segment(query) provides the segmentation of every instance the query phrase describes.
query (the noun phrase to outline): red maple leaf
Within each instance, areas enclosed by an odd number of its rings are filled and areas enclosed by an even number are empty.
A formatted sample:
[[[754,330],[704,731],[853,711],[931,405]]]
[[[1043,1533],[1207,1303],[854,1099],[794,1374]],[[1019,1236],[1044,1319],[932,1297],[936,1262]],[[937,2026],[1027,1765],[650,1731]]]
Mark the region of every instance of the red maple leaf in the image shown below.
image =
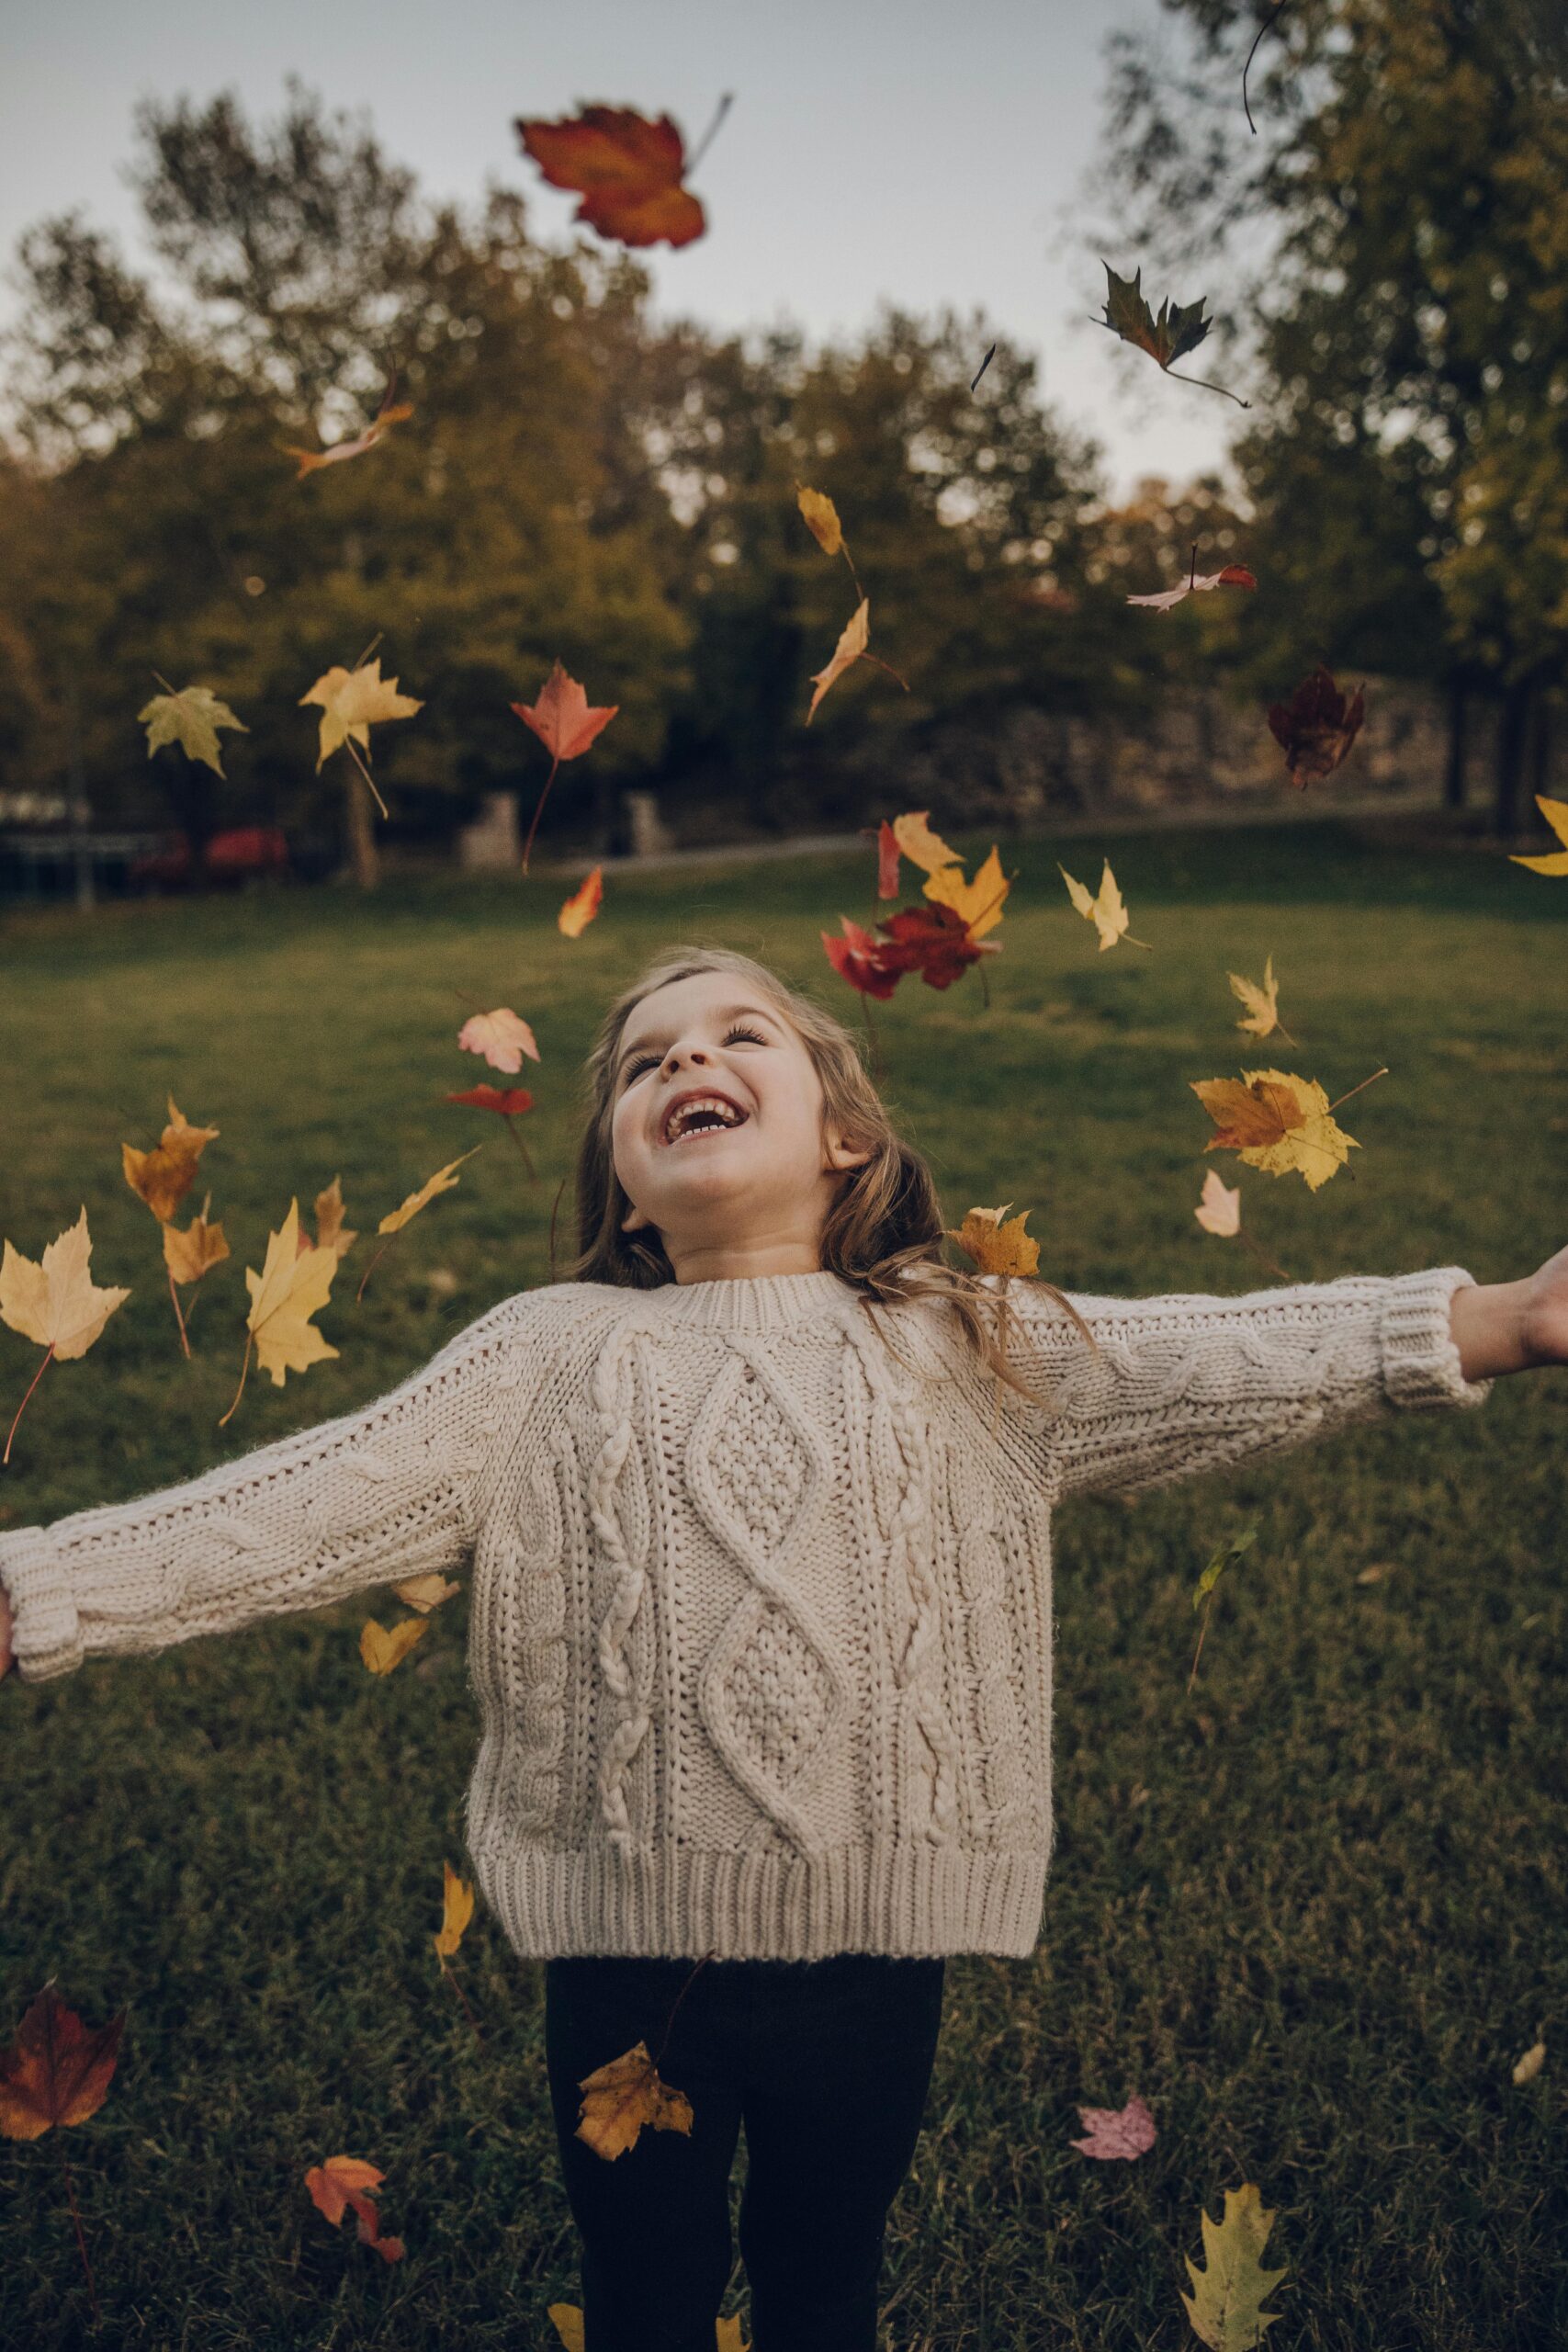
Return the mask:
[[[962,915],[950,905],[933,904],[901,910],[878,925],[887,937],[881,953],[884,967],[899,973],[918,969],[926,984],[939,989],[947,988],[985,954],[998,952],[991,944],[974,939]]]
[[[1268,713],[1269,728],[1286,752],[1290,779],[1303,789],[1310,779],[1326,777],[1344,761],[1364,720],[1364,685],[1348,699],[1338,688],[1329,671],[1320,663],[1313,673],[1298,686],[1289,703],[1272,705]]]
[[[682,247],[705,232],[705,218],[701,202],[680,184],[687,163],[682,134],[668,113],[654,121],[629,108],[588,104],[574,118],[558,121],[518,118],[513,124],[525,151],[534,159],[549,185],[581,193],[581,200],[573,218],[629,246],[648,246],[664,240],[672,247]]]
[[[536,809],[523,854],[522,871],[527,873],[529,855],[542,809],[560,763],[581,756],[617,712],[619,706],[590,707],[582,685],[570,676],[558,658],[534,706],[514,701],[511,707],[552,753],[552,765]]]
[[[884,1001],[890,998],[902,971],[910,967],[903,963],[891,969],[885,961],[885,944],[847,917],[840,917],[844,936],[837,939],[826,933],[820,933],[827,956],[834,969],[858,991]]]

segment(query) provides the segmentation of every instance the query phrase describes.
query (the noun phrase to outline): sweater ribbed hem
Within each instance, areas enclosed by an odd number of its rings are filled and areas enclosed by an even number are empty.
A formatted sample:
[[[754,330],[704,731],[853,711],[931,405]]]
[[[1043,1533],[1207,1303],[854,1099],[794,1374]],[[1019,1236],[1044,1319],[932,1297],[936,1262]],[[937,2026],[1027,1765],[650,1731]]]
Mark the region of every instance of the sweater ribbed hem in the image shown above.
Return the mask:
[[[840,1847],[811,1856],[703,1851],[671,1848],[623,1860],[601,1848],[589,1854],[481,1849],[471,1855],[482,1894],[520,1957],[620,1956],[818,1959],[849,1951],[921,1958],[976,1951],[1025,1959],[1035,1951],[1041,1930],[1048,1855],[1039,1850],[966,1850],[927,1843]]]
[[[1468,1382],[1462,1374],[1461,1355],[1450,1331],[1450,1304],[1453,1292],[1474,1282],[1464,1268],[1445,1266],[1391,1279],[1381,1318],[1380,1336],[1384,1386],[1393,1404],[1409,1408],[1479,1405],[1491,1395],[1492,1380]]]
[[[46,1528],[34,1526],[0,1533],[0,1585],[5,1589],[13,1614],[12,1643],[17,1672],[24,1681],[44,1680],[66,1674],[82,1665],[84,1649],[78,1614],[71,1587]]]

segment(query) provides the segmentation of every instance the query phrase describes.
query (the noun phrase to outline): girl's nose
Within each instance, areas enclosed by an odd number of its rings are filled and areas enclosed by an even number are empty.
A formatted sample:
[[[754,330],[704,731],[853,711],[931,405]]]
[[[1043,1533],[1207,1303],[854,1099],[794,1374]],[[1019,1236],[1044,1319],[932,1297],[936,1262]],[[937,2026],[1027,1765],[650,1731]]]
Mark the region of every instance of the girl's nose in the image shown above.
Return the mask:
[[[692,1046],[675,1045],[669,1049],[663,1066],[666,1071],[672,1071],[686,1061],[699,1067],[708,1066],[712,1059],[707,1049],[696,1045]]]

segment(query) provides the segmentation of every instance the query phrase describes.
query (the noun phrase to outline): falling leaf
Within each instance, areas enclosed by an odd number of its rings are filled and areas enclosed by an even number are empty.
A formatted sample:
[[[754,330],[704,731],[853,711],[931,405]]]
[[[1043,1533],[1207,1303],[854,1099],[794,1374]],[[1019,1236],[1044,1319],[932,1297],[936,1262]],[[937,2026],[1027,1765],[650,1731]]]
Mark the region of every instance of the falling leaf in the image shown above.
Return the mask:
[[[1532,2080],[1540,2071],[1545,2060],[1546,2047],[1544,2040],[1539,2040],[1522,2055],[1512,2069],[1511,2079],[1515,2086],[1521,2086]]]
[[[1192,1596],[1192,1607],[1195,1611],[1213,1591],[1225,1567],[1235,1564],[1256,1542],[1258,1531],[1255,1523],[1238,1535],[1216,1548],[1202,1571]]]
[[[526,1090],[520,1088],[500,1090],[485,1082],[471,1089],[447,1093],[444,1099],[450,1102],[487,1109],[506,1117],[513,1117],[533,1109],[535,1097]]]
[[[174,1280],[184,1286],[198,1283],[214,1265],[227,1260],[231,1253],[220,1222],[208,1223],[205,1213],[193,1218],[191,1226],[183,1232],[169,1222],[163,1225],[163,1244],[165,1261]]]
[[[574,218],[604,235],[637,248],[662,241],[681,248],[703,233],[706,221],[701,202],[681,185],[686,164],[682,135],[668,113],[654,121],[629,108],[588,104],[575,117],[558,121],[518,118],[513,124],[525,152],[536,163],[548,185],[581,194]]]
[[[877,867],[877,896],[880,900],[896,899],[898,894],[900,850],[897,834],[892,825],[885,820],[880,824],[877,836],[878,863]]]
[[[816,690],[807,713],[807,723],[810,723],[817,708],[829,688],[868,649],[869,600],[863,597],[841,632],[830,660],[823,670],[811,675]]]
[[[509,1008],[504,1007],[469,1017],[461,1029],[457,1041],[460,1049],[480,1055],[491,1066],[509,1074],[519,1071],[525,1055],[537,1062],[540,1057],[532,1028]]]
[[[312,1247],[333,1250],[341,1261],[357,1238],[357,1229],[346,1228],[340,1178],[335,1175],[333,1183],[316,1195],[314,1209],[317,1224],[317,1233],[313,1243],[301,1228],[298,1238],[300,1253]]]
[[[394,1594],[406,1604],[425,1614],[457,1596],[462,1589],[458,1581],[446,1578],[437,1571],[407,1579],[391,1587]]]
[[[844,543],[840,518],[831,497],[814,490],[797,485],[797,504],[804,520],[823,551],[831,557],[844,550]]]
[[[924,982],[935,989],[946,989],[983,956],[1000,952],[997,943],[976,938],[957,910],[944,904],[904,910],[879,924],[886,939],[880,951],[883,967],[893,973],[918,969]]]
[[[444,1859],[444,1893],[442,1927],[433,1939],[437,1954],[444,1959],[455,1955],[476,1906],[473,1884],[465,1883]]]
[[[416,1617],[399,1621],[389,1631],[372,1618],[362,1627],[359,1643],[360,1656],[368,1671],[379,1675],[389,1674],[429,1630],[428,1620]]]
[[[1156,318],[1141,291],[1141,266],[1132,280],[1123,279],[1103,263],[1109,281],[1104,318],[1099,321],[1123,340],[1152,356],[1163,369],[1198,346],[1207,337],[1213,321],[1201,317],[1207,297],[1184,306],[1168,298]]]
[[[84,1204],[75,1226],[62,1232],[42,1252],[41,1264],[26,1258],[6,1238],[0,1255],[0,1320],[47,1350],[12,1419],[0,1463],[9,1464],[12,1442],[22,1413],[50,1361],[79,1359],[101,1334],[108,1317],[130,1295],[130,1288],[102,1288],[93,1285],[87,1267],[92,1249]]]
[[[299,699],[300,707],[313,703],[321,707],[316,770],[319,774],[326,759],[346,741],[354,741],[368,753],[370,725],[411,717],[423,707],[423,701],[399,694],[395,678],[381,680],[379,656],[351,672],[337,664],[326,671]]]
[[[297,481],[320,469],[356,458],[377,445],[395,424],[407,420],[414,413],[412,403],[391,404],[396,375],[390,378],[376,417],[359,435],[316,452],[283,444],[285,453],[299,460]]]
[[[217,1128],[191,1126],[168,1096],[169,1123],[165,1125],[158,1147],[145,1154],[126,1142],[122,1144],[122,1166],[127,1183],[151,1209],[159,1221],[166,1224],[195,1180],[197,1166],[207,1143],[220,1135]]]
[[[1325,1090],[1316,1082],[1271,1069],[1244,1073],[1241,1079],[1189,1082],[1218,1128],[1204,1149],[1235,1149],[1243,1162],[1272,1174],[1299,1170],[1311,1190],[1316,1191],[1347,1161],[1348,1149],[1360,1147],[1333,1119]]]
[[[950,907],[961,917],[971,938],[978,941],[1002,919],[1002,907],[1010,887],[1001,869],[998,847],[994,846],[971,882],[964,882],[961,868],[944,865],[930,873],[923,886],[925,896],[935,903]]]
[[[339,1261],[335,1250],[313,1250],[302,1254],[298,1250],[299,1217],[297,1198],[291,1198],[290,1208],[278,1232],[270,1234],[263,1271],[259,1275],[248,1266],[243,1270],[252,1302],[246,1328],[255,1345],[258,1361],[278,1387],[284,1385],[287,1371],[301,1372],[314,1363],[338,1357],[340,1351],[329,1344],[309,1319],[326,1304]]]
[[[414,1192],[410,1193],[400,1206],[381,1219],[377,1228],[378,1234],[391,1233],[400,1229],[438,1193],[454,1187],[459,1181],[454,1171],[483,1146],[477,1146],[438,1170]]]
[[[1247,1010],[1247,1016],[1236,1023],[1237,1028],[1262,1038],[1268,1036],[1279,1026],[1278,983],[1273,976],[1271,953],[1267,959],[1262,987],[1234,972],[1226,973],[1233,992]]]
[[[401,2238],[379,2235],[379,2218],[375,2203],[364,2191],[379,2185],[385,2175],[366,2161],[341,2154],[330,2158],[324,2166],[313,2166],[305,2174],[305,2184],[315,2206],[335,2229],[346,2210],[352,2208],[356,2217],[358,2238],[389,2264],[402,2258],[406,2248]]]
[[[1026,1209],[1010,1219],[1006,1215],[1010,1203],[997,1208],[971,1207],[959,1229],[945,1228],[948,1234],[972,1260],[980,1272],[987,1274],[1033,1276],[1039,1270],[1039,1243],[1024,1230],[1030,1211]]]
[[[1144,2099],[1135,2094],[1120,2111],[1078,2105],[1077,2111],[1088,2136],[1069,2143],[1087,2156],[1104,2160],[1137,2158],[1154,2144],[1156,2135],[1152,2113]]]
[[[47,2131],[85,2122],[101,2108],[116,2067],[127,2012],[123,2009],[100,2029],[87,2029],[79,2015],[57,1998],[51,1980],[26,2010],[12,2045],[0,2051],[0,2135],[17,2142],[37,2140]]]
[[[1093,922],[1099,933],[1100,953],[1112,948],[1120,938],[1126,935],[1130,944],[1146,947],[1146,944],[1133,938],[1128,930],[1129,917],[1108,861],[1104,861],[1100,890],[1094,897],[1059,865],[1074,907],[1084,917]]]
[[[1289,703],[1273,704],[1267,712],[1269,728],[1286,753],[1289,779],[1304,790],[1309,780],[1326,777],[1343,763],[1364,720],[1364,685],[1348,700],[1325,667],[1321,664],[1298,686]]]
[[[1537,855],[1511,855],[1510,860],[1540,874],[1550,876],[1568,876],[1568,802],[1536,794],[1536,803],[1545,820],[1564,845],[1562,850]]]
[[[1215,1169],[1210,1168],[1205,1174],[1201,1202],[1194,1211],[1195,1219],[1210,1234],[1222,1238],[1235,1237],[1240,1231],[1241,1188],[1227,1188]]]
[[[558,929],[567,937],[577,938],[597,915],[603,899],[602,867],[596,865],[586,877],[577,891],[564,902],[558,915]]]
[[[840,917],[844,937],[836,939],[825,931],[819,934],[829,963],[841,978],[859,991],[883,1001],[890,999],[907,964],[890,969],[884,960],[884,943],[848,917]]]
[[[642,2040],[624,2053],[580,2080],[581,2117],[575,2133],[599,2156],[610,2162],[635,2146],[643,2127],[692,2133],[693,2109],[684,2095],[663,2085]]]
[[[522,871],[528,871],[529,855],[542,810],[561,761],[574,760],[587,751],[620,707],[590,707],[582,685],[570,676],[558,657],[534,705],[513,702],[511,707],[552,753],[552,764],[540,796],[523,852]]]
[[[1196,2293],[1190,2297],[1178,2290],[1195,2335],[1213,2352],[1252,2352],[1265,2332],[1281,2314],[1263,2312],[1262,2303],[1286,2274],[1288,2265],[1268,2273],[1260,2266],[1260,2256],[1275,2215],[1262,2209],[1258,2186],[1248,2182],[1240,2190],[1225,2189],[1224,2222],[1217,2225],[1200,2209],[1206,2267],[1201,2271],[1187,2256],[1183,2256]]]
[[[217,729],[250,730],[209,687],[192,685],[182,690],[151,697],[138,715],[138,721],[148,726],[147,756],[151,757],[160,749],[176,741],[190,759],[207,763],[220,778],[224,776]]]
[[[961,865],[963,860],[928,826],[929,810],[898,815],[892,822],[892,830],[900,853],[929,876],[946,866]]]
[[[1193,571],[1175,587],[1156,594],[1127,596],[1127,605],[1166,611],[1183,601],[1192,593],[1212,591],[1222,585],[1235,585],[1256,591],[1258,583],[1252,572],[1244,566],[1232,564],[1213,574],[1198,575]]]

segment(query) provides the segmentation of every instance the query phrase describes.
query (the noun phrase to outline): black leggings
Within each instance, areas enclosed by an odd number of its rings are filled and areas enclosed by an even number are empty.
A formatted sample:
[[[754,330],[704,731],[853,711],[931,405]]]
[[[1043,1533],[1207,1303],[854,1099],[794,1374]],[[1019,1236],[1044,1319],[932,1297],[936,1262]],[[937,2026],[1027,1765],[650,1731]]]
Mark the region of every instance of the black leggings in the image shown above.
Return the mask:
[[[914,2155],[942,2016],[944,1960],[851,1952],[811,1962],[709,1959],[693,1979],[694,1959],[575,1957],[546,1962],[546,2048],[550,2093],[567,2196],[580,2235],[585,2352],[714,2352],[716,2319],[733,2268],[728,2184],[740,2125],[745,2125],[749,2165],[739,2214],[739,2245],[750,2290],[752,2352],[874,2352],[886,2214]],[[692,2133],[643,2127],[635,2145],[612,2161],[597,2156],[579,2136],[582,2078],[642,2040],[663,2082],[691,2101]],[[692,1978],[665,2044],[671,2009]]]

